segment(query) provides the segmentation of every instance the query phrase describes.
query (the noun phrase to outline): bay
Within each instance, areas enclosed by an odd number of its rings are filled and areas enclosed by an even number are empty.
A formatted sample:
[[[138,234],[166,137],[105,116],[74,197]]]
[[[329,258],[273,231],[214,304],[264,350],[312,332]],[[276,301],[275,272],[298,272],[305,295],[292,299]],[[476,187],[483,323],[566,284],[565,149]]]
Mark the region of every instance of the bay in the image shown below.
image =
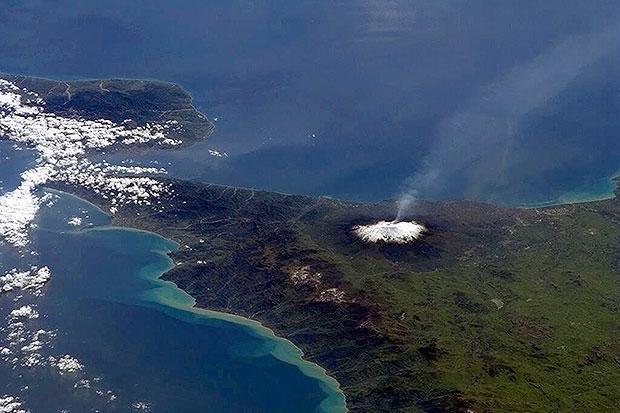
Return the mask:
[[[409,180],[428,164],[443,178],[419,193],[422,198],[467,198],[512,205],[541,204],[588,195],[597,198],[611,195],[610,180],[620,165],[620,146],[614,141],[618,133],[619,83],[616,74],[620,65],[617,26],[620,5],[614,2],[594,3],[554,0],[525,6],[518,0],[495,2],[458,2],[410,0],[312,1],[189,0],[180,3],[157,0],[120,1],[61,0],[53,2],[7,2],[0,11],[1,71],[68,79],[119,77],[154,78],[178,82],[193,94],[196,106],[216,122],[216,130],[209,140],[186,151],[151,154],[144,160],[165,164],[173,176],[235,186],[371,201],[398,197]]]
[[[38,254],[29,261],[45,263],[54,275],[41,296],[32,302],[41,316],[33,321],[39,328],[56,330],[54,342],[42,351],[45,356],[69,354],[85,366],[78,374],[59,376],[52,372],[0,366],[0,385],[18,395],[32,411],[53,412],[65,409],[72,411],[140,411],[141,406],[153,412],[292,412],[344,412],[344,399],[336,382],[317,366],[301,359],[301,353],[292,343],[276,337],[270,330],[243,318],[195,309],[193,300],[173,284],[158,278],[173,265],[166,254],[176,248],[176,244],[157,235],[141,231],[106,226],[109,217],[93,206],[68,194],[47,190],[54,198],[54,205],[42,208],[37,221],[37,229],[32,235],[33,249]],[[0,307],[8,314],[11,296],[7,294],[0,297]],[[79,229],[67,223],[73,216],[83,220]],[[82,380],[87,380],[89,388],[81,388]],[[18,300],[19,305],[27,303],[28,297]],[[6,268],[9,263],[6,259],[0,266]]]

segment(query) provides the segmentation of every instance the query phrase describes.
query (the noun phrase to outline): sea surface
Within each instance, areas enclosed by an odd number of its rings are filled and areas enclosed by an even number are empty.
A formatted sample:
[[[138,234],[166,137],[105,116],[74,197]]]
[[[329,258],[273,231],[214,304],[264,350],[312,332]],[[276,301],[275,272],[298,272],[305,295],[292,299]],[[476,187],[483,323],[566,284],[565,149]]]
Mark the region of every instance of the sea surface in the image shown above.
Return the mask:
[[[175,243],[152,233],[108,226],[110,217],[92,205],[71,195],[51,190],[43,190],[50,200],[40,211],[32,234],[31,255],[24,257],[8,246],[0,246],[0,273],[27,265],[47,265],[53,275],[38,298],[19,292],[0,293],[0,317],[8,321],[10,311],[23,305],[32,305],[40,315],[37,319],[24,321],[29,330],[53,331],[53,338],[46,340],[40,352],[44,358],[69,354],[84,366],[78,373],[60,375],[51,367],[28,368],[0,362],[0,392],[17,396],[33,412],[143,411],[164,412],[344,412],[344,398],[336,383],[319,367],[302,359],[300,350],[257,323],[238,317],[193,308],[194,300],[171,283],[158,280],[173,264],[166,254],[177,247]],[[14,161],[0,164],[2,177],[13,178],[12,173],[32,162],[21,152],[2,144],[0,153]],[[1,326],[0,347],[8,345],[9,326]],[[67,223],[71,217],[81,217],[81,225],[74,226]]]
[[[193,95],[195,105],[216,124],[211,138],[187,150],[154,152],[129,162],[163,165],[174,177],[270,190],[374,201],[412,193],[424,198],[467,198],[512,205],[531,206],[610,197],[620,164],[620,92],[620,62],[619,3],[552,0],[524,5],[523,1],[315,0],[188,0],[180,3],[161,0],[59,0],[52,2],[6,0],[0,8],[0,71],[64,79],[124,77],[177,81]],[[28,325],[56,332],[41,351],[56,356],[69,353],[84,365],[76,376],[0,365],[0,392],[19,396],[33,412],[62,411],[245,412],[342,411],[342,393],[319,367],[303,362],[297,349],[249,320],[194,309],[190,297],[157,277],[171,265],[165,254],[176,246],[157,235],[106,226],[109,218],[77,198],[55,193],[53,206],[42,208],[33,237],[33,255],[24,255],[0,245],[0,274],[13,267],[49,264],[53,275],[40,297],[0,294],[0,319],[5,321],[9,311],[32,300],[41,316]],[[14,188],[35,154],[0,141],[0,194]],[[66,224],[75,215],[83,218],[80,228]]]
[[[357,200],[393,199],[408,191],[419,173],[434,177],[413,188],[421,198],[468,198],[513,205],[526,205],[609,196],[613,187],[609,179],[619,170],[620,50],[620,3],[611,1],[552,0],[525,4],[521,1],[337,0],[333,1],[243,0],[131,1],[59,0],[52,2],[6,1],[0,9],[0,71],[67,79],[119,77],[154,78],[178,82],[193,95],[196,106],[216,122],[216,130],[209,140],[181,153],[168,151],[147,157],[167,165],[172,174],[184,178],[293,193],[326,195]]]

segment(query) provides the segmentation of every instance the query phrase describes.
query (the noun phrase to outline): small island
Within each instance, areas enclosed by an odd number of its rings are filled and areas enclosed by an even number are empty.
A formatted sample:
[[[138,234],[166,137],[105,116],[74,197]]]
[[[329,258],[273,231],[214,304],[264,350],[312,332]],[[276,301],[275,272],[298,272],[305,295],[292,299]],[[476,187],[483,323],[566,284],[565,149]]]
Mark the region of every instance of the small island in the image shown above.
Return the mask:
[[[176,180],[148,175],[164,188],[147,201],[133,202],[131,197],[118,198],[98,187],[52,176],[44,185],[75,194],[112,213],[113,224],[156,232],[181,245],[171,256],[176,266],[163,276],[196,299],[197,306],[257,320],[300,347],[308,360],[318,363],[341,384],[350,412],[475,411],[610,411],[620,404],[620,317],[618,263],[620,224],[620,203],[617,199],[528,209],[515,209],[467,201],[420,202],[403,221],[420,223],[425,229],[407,242],[364,242],[353,229],[393,218],[397,207],[394,201],[366,204]],[[209,121],[191,106],[189,95],[176,85],[147,81],[110,81],[60,82],[20,77],[1,76],[17,86],[34,92],[45,101],[44,111],[68,118],[106,119],[119,124],[129,119],[131,129],[174,120],[178,125],[167,138],[184,146],[207,137],[213,128]],[[158,140],[146,140],[139,150],[148,150]],[[116,150],[127,150],[121,145],[110,144]]]

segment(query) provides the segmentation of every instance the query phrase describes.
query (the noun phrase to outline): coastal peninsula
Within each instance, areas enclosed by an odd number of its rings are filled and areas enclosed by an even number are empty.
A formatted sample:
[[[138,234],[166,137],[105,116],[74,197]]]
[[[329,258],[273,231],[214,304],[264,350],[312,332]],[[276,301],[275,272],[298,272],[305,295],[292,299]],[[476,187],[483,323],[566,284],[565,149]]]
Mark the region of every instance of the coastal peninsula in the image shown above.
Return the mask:
[[[153,231],[177,242],[180,248],[171,254],[175,266],[163,276],[196,299],[197,307],[239,315],[259,321],[302,349],[307,359],[317,363],[340,383],[351,412],[470,411],[605,411],[619,407],[620,383],[618,239],[620,232],[620,203],[616,199],[530,209],[515,209],[466,201],[420,202],[407,218],[424,224],[425,232],[410,244],[368,243],[356,236],[352,228],[392,218],[397,208],[393,201],[369,204],[282,194],[170,179],[145,173],[164,189],[145,199],[113,196],[105,188],[51,175],[44,185],[75,194],[112,213],[114,225]],[[144,141],[142,151],[167,138],[186,146],[208,136],[213,126],[192,107],[188,95],[175,85],[137,81],[89,81],[83,89],[71,82],[46,83],[22,78],[19,85],[37,93],[47,103],[43,110],[65,118],[108,119],[116,124],[132,118],[131,128],[145,128],[153,122],[177,121],[181,128],[175,135]],[[169,96],[173,102],[185,102],[181,108],[165,110]],[[123,113],[113,114],[120,100]],[[155,110],[151,102],[163,102]],[[4,78],[17,85],[16,78]]]

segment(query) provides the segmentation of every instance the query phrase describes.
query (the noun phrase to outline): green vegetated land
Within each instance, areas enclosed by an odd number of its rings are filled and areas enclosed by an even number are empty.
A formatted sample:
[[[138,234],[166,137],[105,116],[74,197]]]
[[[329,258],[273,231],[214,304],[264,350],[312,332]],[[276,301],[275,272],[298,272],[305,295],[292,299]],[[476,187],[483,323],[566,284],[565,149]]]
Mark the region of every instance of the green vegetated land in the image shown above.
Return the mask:
[[[20,88],[24,88],[35,93],[45,101],[44,110],[48,112],[67,117],[77,117],[89,120],[107,119],[117,123],[122,123],[128,126],[143,126],[149,123],[163,123],[174,120],[184,127],[167,129],[167,134],[170,138],[182,140],[184,146],[190,145],[210,135],[214,126],[192,104],[192,97],[182,88],[176,84],[162,81],[121,79],[61,81],[6,74],[0,74],[0,78],[8,80]]]
[[[325,367],[343,386],[351,411],[608,411],[620,408],[619,280],[617,270],[619,203],[614,200],[537,209],[509,209],[467,202],[420,203],[414,217],[429,226],[429,232],[419,241],[411,245],[364,244],[350,233],[354,225],[393,216],[394,203],[367,205],[173,181],[174,193],[165,212],[148,212],[143,208],[128,208],[114,219],[117,223],[157,232],[181,242],[182,248],[172,255],[178,265],[164,276],[194,296],[201,307],[233,313],[260,320],[301,347],[309,358]],[[81,193],[101,206],[102,201]]]
[[[487,412],[620,411],[620,281],[618,271],[620,200],[611,200],[534,209],[512,209],[463,201],[417,204],[409,218],[425,223],[429,230],[420,240],[410,245],[364,244],[350,233],[354,225],[394,217],[395,203],[388,202],[370,205],[169,180],[171,192],[161,199],[161,206],[125,206],[114,216],[114,223],[154,231],[179,242],[181,248],[172,255],[177,265],[164,276],[195,297],[200,307],[233,313],[259,320],[303,349],[307,358],[320,364],[342,384],[350,411],[370,412],[461,411]],[[107,82],[93,81],[81,84],[88,91],[85,104],[75,100],[74,93],[62,106],[47,105],[48,110],[68,111],[98,117],[92,102],[127,99],[121,108],[141,120],[142,107],[151,119],[162,114],[147,108],[142,91],[149,91],[147,101],[165,102],[173,85],[159,83],[116,81],[117,93],[111,98]],[[193,112],[188,98],[180,96],[197,127],[185,127],[189,144],[211,130],[211,125]],[[57,185],[106,209],[108,201],[82,188]],[[66,90],[58,84],[55,89],[67,97]]]
[[[463,228],[453,235],[451,227],[464,224],[468,218],[454,214],[453,222],[438,226],[437,231],[447,230],[443,242],[449,243],[452,236],[456,245],[440,245],[431,268],[418,268],[421,258],[409,253],[391,257],[379,248],[369,254],[329,242],[324,244],[319,234],[315,236],[319,245],[326,245],[325,255],[341,262],[343,278],[373,297],[383,313],[383,328],[400,341],[414,371],[395,385],[404,392],[427,387],[432,406],[442,407],[442,393],[436,400],[431,396],[440,389],[458,392],[457,404],[483,411],[606,411],[620,408],[619,288],[618,274],[614,267],[617,252],[618,228],[614,221],[616,209],[593,204],[531,211],[507,217],[511,222],[489,218],[480,206],[480,217],[470,221],[472,229]],[[432,234],[426,241],[433,246]],[[456,407],[451,400],[447,406]]]
[[[440,204],[427,209],[429,213],[420,217],[431,225],[431,233],[421,244],[408,247],[364,246],[340,241],[325,226],[319,233],[312,225],[305,228],[326,259],[337,263],[344,280],[371,297],[370,301],[379,305],[381,329],[402,346],[401,359],[409,363],[408,369],[390,381],[397,395],[421,390],[421,407],[453,410],[467,407],[483,411],[602,411],[620,408],[619,283],[615,262],[618,249],[617,205],[615,201],[527,211],[497,210],[484,205]],[[388,361],[395,355],[379,354]]]

